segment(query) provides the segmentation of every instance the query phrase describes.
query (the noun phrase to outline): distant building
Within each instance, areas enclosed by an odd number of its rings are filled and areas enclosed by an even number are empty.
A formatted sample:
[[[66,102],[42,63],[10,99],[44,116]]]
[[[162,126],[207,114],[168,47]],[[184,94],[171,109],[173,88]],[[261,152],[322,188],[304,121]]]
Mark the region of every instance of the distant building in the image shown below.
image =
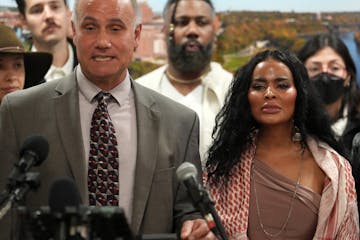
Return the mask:
[[[16,7],[0,7],[0,23],[1,23],[12,28],[21,27],[23,27],[23,24],[21,20],[20,15]]]
[[[134,54],[134,58],[137,60],[155,62],[160,64],[165,62],[167,57],[167,47],[164,33],[163,32],[163,27],[164,21],[161,14],[155,14],[151,8],[146,0],[141,0],[143,1],[139,1],[139,7],[141,11],[142,23],[142,29],[140,41],[139,46]],[[20,39],[24,40],[24,38],[29,37],[30,34],[26,27],[21,20],[20,15],[16,7],[0,7],[0,21],[6,25],[14,29]],[[220,19],[216,18],[216,26],[219,30],[220,27],[219,33],[221,33],[221,29],[219,20]]]
[[[163,28],[164,20],[160,14],[155,14],[149,6],[147,0],[139,1],[139,6],[142,13],[142,30],[140,42],[139,46],[134,55],[137,60],[141,60],[159,63],[165,62],[167,55],[167,47],[164,33],[162,32]],[[221,28],[219,19],[216,16],[215,23],[216,29],[219,29],[218,34],[221,34],[222,29]]]
[[[143,1],[138,3],[142,14],[142,30],[140,42],[139,46],[134,55],[135,59],[153,62],[157,62],[161,63],[165,60],[167,55],[166,50],[166,45],[164,33],[162,31],[163,26],[164,22],[162,16],[158,15],[154,15],[153,11],[148,5],[147,1]]]

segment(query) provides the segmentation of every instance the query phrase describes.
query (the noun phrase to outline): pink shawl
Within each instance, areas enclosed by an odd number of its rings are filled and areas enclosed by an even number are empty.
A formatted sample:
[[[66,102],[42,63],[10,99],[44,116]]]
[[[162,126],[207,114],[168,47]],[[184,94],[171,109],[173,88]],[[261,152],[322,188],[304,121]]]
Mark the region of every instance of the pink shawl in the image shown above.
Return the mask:
[[[325,185],[322,194],[319,211],[318,221],[314,239],[336,239],[359,240],[359,219],[357,205],[355,188],[350,165],[347,160],[340,155],[325,143],[317,141],[313,138],[309,137],[307,141],[308,146],[314,157],[317,163],[326,175]],[[255,153],[255,145],[253,144],[242,154],[240,163],[233,167],[227,188],[217,187],[209,187],[208,179],[204,173],[204,184],[209,188],[210,194],[214,201],[216,209],[226,230],[229,239],[243,240],[248,239],[247,233],[249,210],[250,176],[251,163]]]

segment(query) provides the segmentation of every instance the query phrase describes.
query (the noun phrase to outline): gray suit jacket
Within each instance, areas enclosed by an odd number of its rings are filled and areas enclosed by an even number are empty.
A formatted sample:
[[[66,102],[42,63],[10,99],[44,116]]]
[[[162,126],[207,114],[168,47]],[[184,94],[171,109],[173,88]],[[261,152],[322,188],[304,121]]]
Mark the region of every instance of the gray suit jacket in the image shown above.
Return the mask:
[[[189,161],[195,164],[201,173],[200,160],[198,150],[198,118],[194,112],[153,91],[132,82],[134,92],[137,120],[138,135],[137,158],[135,175],[132,217],[131,228],[135,234],[144,233],[165,233],[174,232],[185,218],[192,218],[199,216],[194,209],[183,185],[178,182],[175,175],[176,168],[184,161]],[[35,209],[48,204],[48,195],[50,187],[53,181],[62,176],[69,176],[75,180],[84,204],[88,204],[86,164],[80,122],[77,81],[74,74],[57,81],[52,81],[32,88],[7,95],[2,101],[0,111],[0,190],[5,188],[6,180],[15,162],[19,161],[19,150],[25,138],[32,135],[42,135],[48,140],[50,147],[48,158],[38,167],[31,170],[40,172],[41,182],[41,187],[36,193],[30,192],[27,197],[26,204],[29,209]],[[0,239],[9,239],[3,235],[5,226],[8,226],[5,219],[0,225]]]

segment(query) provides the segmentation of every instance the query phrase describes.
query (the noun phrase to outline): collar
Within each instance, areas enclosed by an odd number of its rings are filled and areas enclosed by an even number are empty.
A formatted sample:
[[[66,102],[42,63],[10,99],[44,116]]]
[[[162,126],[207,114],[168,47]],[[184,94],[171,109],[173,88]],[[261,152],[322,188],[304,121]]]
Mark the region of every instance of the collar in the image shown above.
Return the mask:
[[[76,77],[78,84],[80,92],[84,95],[86,100],[90,103],[92,103],[92,101],[97,94],[101,91],[103,91],[102,89],[98,87],[94,84],[88,79],[86,77],[83,73],[79,64],[76,68]],[[111,93],[111,94],[115,99],[117,103],[121,106],[128,98],[131,92],[131,82],[129,73],[127,70],[127,74],[124,80],[114,88],[107,92]]]
[[[223,69],[221,65],[219,63],[215,62],[211,62],[210,65],[210,70],[202,79],[201,84],[204,88],[204,92],[211,91],[215,94],[215,95],[218,102],[222,105],[223,103],[223,95],[225,91],[226,93],[228,89],[228,85],[229,85],[232,78],[232,74]],[[154,78],[153,80],[154,84],[155,84],[157,80],[157,85],[160,86],[161,82],[164,77],[169,81],[165,73],[168,66],[169,65],[164,65],[157,70],[160,77]]]
[[[68,43],[67,43],[69,55],[67,60],[65,64],[61,67],[57,67],[53,65],[52,65],[44,77],[48,82],[57,78],[63,77],[69,74],[73,71],[74,59],[74,54],[72,46]],[[32,45],[31,50],[33,52],[37,52],[36,46]]]

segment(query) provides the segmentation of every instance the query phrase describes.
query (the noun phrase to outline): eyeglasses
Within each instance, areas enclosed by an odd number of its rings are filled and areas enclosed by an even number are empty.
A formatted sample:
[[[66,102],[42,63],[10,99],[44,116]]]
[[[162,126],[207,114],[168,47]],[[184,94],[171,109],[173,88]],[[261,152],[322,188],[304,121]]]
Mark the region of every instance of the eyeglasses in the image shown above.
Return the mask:
[[[325,72],[338,76],[342,76],[346,71],[346,67],[338,63],[330,63],[326,65],[325,64],[315,63],[311,63],[306,65],[305,66],[308,72],[309,76],[314,76],[319,74],[323,72]]]

